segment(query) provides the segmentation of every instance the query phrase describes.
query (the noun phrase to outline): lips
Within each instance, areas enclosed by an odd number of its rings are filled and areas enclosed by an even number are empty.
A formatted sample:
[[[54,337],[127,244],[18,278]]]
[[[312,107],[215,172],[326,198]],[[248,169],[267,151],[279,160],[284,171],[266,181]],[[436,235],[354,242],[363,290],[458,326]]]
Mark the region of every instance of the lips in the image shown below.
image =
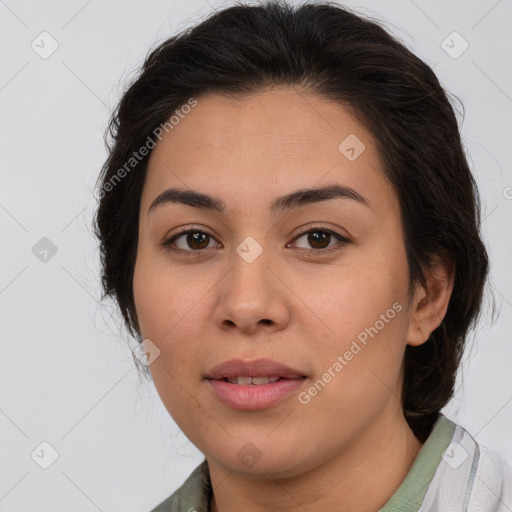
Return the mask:
[[[299,370],[291,368],[279,362],[268,359],[260,359],[252,361],[244,361],[240,359],[233,359],[219,364],[210,370],[205,377],[206,382],[215,397],[225,406],[234,409],[254,410],[263,409],[275,406],[286,398],[298,392],[307,379],[306,375]]]
[[[266,377],[284,379],[301,379],[307,376],[301,371],[287,366],[282,363],[269,359],[260,359],[252,361],[244,361],[240,359],[232,359],[221,363],[212,368],[204,378],[211,380],[222,380],[233,379],[239,377],[252,377],[261,378]]]

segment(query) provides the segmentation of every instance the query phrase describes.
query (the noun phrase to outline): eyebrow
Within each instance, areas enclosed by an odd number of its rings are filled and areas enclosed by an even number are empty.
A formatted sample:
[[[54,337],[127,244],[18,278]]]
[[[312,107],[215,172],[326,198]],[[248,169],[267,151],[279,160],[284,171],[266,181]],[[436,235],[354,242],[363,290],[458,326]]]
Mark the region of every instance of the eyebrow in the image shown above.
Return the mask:
[[[317,188],[307,189],[299,189],[289,194],[278,197],[271,203],[271,212],[275,214],[303,206],[315,203],[336,199],[349,199],[361,204],[371,209],[369,202],[360,194],[352,188],[337,184],[333,184]],[[158,207],[170,203],[177,203],[199,208],[223,213],[226,209],[225,203],[220,198],[190,189],[169,188],[164,191],[153,200],[148,210],[148,214]]]

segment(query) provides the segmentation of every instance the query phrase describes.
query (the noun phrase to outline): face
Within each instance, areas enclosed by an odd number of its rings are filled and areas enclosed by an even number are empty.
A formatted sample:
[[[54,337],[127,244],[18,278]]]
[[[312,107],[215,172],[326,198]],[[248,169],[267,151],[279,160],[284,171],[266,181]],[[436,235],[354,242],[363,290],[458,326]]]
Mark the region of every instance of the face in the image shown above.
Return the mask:
[[[372,136],[347,109],[320,96],[281,87],[238,99],[212,94],[197,99],[197,104],[157,145],[151,155],[141,201],[138,248],[133,285],[136,309],[142,336],[158,347],[160,354],[149,367],[162,402],[183,432],[212,462],[232,471],[290,476],[315,467],[336,453],[343,453],[383,421],[400,421],[401,367],[411,316],[408,304],[408,272],[398,200],[392,187],[386,180]],[[301,378],[283,379],[254,391],[256,384],[240,385],[206,378],[217,364],[234,359],[250,362],[263,358],[273,360],[297,371]],[[196,191],[216,199],[218,208],[207,208],[207,202],[185,204],[165,190]],[[294,194],[301,191],[337,186],[339,194]],[[292,194],[292,200],[276,202],[278,198]]]

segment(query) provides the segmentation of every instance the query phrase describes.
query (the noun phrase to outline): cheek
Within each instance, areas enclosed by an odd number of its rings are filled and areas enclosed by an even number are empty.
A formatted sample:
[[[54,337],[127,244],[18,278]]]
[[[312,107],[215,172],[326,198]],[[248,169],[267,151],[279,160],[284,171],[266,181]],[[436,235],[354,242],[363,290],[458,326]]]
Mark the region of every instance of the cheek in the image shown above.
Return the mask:
[[[388,395],[391,389],[395,390],[402,360],[408,323],[407,303],[408,271],[404,253],[401,249],[382,250],[381,245],[378,250],[366,252],[364,257],[347,258],[342,266],[329,268],[329,274],[317,279],[313,288],[311,280],[302,280],[302,290],[297,290],[297,295],[308,298],[310,325],[319,325],[317,334],[308,338],[309,349],[322,364],[316,377],[329,380],[329,376],[324,373],[330,371],[336,375],[325,396],[332,393],[331,398],[337,403],[353,404],[372,396]]]
[[[404,311],[408,283],[406,262],[400,254],[377,253],[373,254],[369,251],[363,256],[355,253],[340,264],[327,267],[324,273],[316,272],[314,279],[307,275],[295,280],[294,292],[307,304],[312,325],[318,325],[324,335],[336,338],[350,339],[366,328],[373,325],[391,308],[389,315],[394,320],[396,311],[392,309],[394,303],[398,302]]]
[[[201,372],[195,363],[201,343],[205,344],[202,334],[203,321],[200,317],[207,303],[207,297],[202,297],[211,286],[207,286],[203,278],[194,277],[178,271],[162,258],[146,255],[141,251],[135,266],[133,284],[134,300],[142,335],[155,343],[161,352],[157,360],[151,366],[151,371],[154,376],[156,372],[167,373],[175,377],[187,374],[192,377],[194,372]]]
[[[135,305],[142,335],[156,344],[160,352],[157,358],[151,363],[150,370],[155,387],[164,405],[169,413],[180,426],[190,430],[195,429],[188,424],[187,420],[192,414],[200,423],[201,413],[200,407],[196,414],[194,410],[198,406],[195,400],[191,400],[190,382],[200,370],[197,364],[198,345],[201,338],[194,331],[196,310],[194,306],[198,299],[190,292],[191,286],[182,287],[176,273],[162,267],[155,258],[145,258],[142,253],[136,262],[133,283]]]
[[[157,339],[162,339],[171,334],[177,325],[181,323],[180,327],[187,323],[186,311],[193,309],[194,299],[194,284],[166,262],[164,257],[157,256],[143,249],[139,253],[135,264],[133,284],[134,301],[142,333],[147,337],[153,336]],[[183,317],[184,322],[178,322]]]

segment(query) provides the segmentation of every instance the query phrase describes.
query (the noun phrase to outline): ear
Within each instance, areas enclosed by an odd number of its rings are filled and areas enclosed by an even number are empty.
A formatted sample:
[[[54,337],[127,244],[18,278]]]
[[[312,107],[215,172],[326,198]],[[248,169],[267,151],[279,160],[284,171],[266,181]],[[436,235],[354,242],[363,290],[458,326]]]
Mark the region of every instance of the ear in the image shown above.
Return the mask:
[[[427,285],[427,290],[419,283],[415,286],[410,315],[410,321],[407,336],[407,344],[414,346],[420,345],[427,341],[430,335],[441,323],[445,316],[453,288],[455,273],[455,265],[446,255],[443,257],[438,257],[428,265],[428,267],[423,269],[425,278]]]

